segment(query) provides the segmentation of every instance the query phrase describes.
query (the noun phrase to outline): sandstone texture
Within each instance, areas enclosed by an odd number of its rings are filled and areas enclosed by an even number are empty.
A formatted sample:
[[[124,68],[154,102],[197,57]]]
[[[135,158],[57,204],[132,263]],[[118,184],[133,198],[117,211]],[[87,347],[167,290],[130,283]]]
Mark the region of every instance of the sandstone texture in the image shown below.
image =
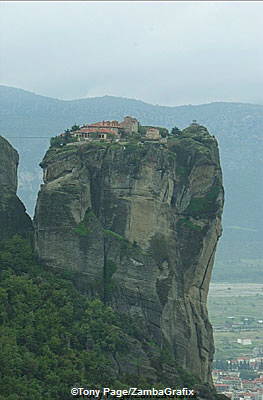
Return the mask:
[[[19,158],[17,151],[9,144],[7,140],[0,136],[0,240],[9,238],[15,234],[19,234],[28,237],[32,231],[32,223],[30,217],[26,214],[25,207],[16,195],[17,187],[17,170]]]
[[[206,303],[216,247],[221,231],[221,217],[223,206],[223,189],[217,142],[204,127],[191,126],[175,137],[169,138],[167,144],[153,143],[98,143],[72,144],[57,148],[50,148],[41,164],[44,172],[44,182],[39,193],[34,219],[36,250],[41,260],[48,265],[78,274],[81,287],[90,296],[99,296],[121,314],[125,315],[140,328],[141,339],[136,338],[133,348],[141,363],[130,365],[116,355],[116,366],[120,371],[142,369],[140,373],[157,382],[164,378],[172,384],[179,369],[185,369],[203,383],[211,384],[211,363],[214,351],[212,331],[208,316]],[[158,364],[160,352],[164,362]]]

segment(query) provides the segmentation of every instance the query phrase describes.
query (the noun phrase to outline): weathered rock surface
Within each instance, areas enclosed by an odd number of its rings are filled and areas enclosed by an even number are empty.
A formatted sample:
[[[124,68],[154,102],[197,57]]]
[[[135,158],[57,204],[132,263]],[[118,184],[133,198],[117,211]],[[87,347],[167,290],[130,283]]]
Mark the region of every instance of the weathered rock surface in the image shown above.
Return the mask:
[[[32,230],[32,223],[30,218],[26,213],[24,205],[19,199],[16,194],[17,188],[17,168],[19,159],[17,151],[9,144],[7,140],[0,136],[0,240],[9,238],[15,234],[19,234],[23,236],[28,236]]]
[[[221,234],[221,218],[223,203],[222,178],[216,140],[202,127],[189,127],[178,137],[169,140],[167,145],[150,143],[140,144],[118,144],[92,143],[68,145],[62,148],[50,148],[41,165],[44,171],[44,182],[39,193],[35,215],[36,250],[43,262],[52,266],[82,273],[82,284],[90,296],[99,295],[115,309],[131,317],[141,329],[142,337],[150,338],[164,353],[168,353],[177,366],[184,368],[199,378],[201,382],[211,384],[211,363],[214,349],[212,331],[208,318],[206,301],[217,242]],[[154,356],[142,343],[140,357],[144,360],[142,373],[147,374],[156,382],[162,372],[172,384],[176,372],[163,371],[153,362]],[[125,370],[125,362],[116,359],[119,368]]]

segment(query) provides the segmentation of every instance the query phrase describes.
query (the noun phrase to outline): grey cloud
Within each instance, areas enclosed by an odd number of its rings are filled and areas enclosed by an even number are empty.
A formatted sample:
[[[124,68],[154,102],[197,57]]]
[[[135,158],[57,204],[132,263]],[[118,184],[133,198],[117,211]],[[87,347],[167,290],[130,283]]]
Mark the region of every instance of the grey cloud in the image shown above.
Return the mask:
[[[121,96],[138,98],[152,103],[165,104],[202,103],[219,100],[253,102],[263,102],[262,93],[262,77],[263,51],[260,43],[263,2],[108,2],[1,2],[0,7],[0,52],[2,60],[0,72],[2,84],[19,87],[45,95],[62,98],[74,98],[107,94]]]

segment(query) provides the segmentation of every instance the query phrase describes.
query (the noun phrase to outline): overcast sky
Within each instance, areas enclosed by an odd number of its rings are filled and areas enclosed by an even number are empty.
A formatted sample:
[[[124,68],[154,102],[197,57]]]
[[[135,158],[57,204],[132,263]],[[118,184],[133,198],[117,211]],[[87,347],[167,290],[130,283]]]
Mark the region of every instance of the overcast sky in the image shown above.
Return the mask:
[[[0,72],[1,84],[22,88],[40,94],[65,99],[79,98],[92,96],[113,95],[140,99],[150,103],[165,105],[196,104],[218,101],[237,101],[263,104],[263,28],[263,2],[227,2],[191,2],[151,1],[113,2],[109,1],[85,2],[6,2],[0,1],[0,51],[1,61]]]

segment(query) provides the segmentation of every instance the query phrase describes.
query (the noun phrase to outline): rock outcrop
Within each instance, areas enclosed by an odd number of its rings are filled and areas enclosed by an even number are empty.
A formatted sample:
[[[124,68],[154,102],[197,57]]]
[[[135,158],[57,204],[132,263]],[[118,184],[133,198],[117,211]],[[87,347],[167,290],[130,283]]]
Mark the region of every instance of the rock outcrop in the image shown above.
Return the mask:
[[[26,213],[25,208],[23,204],[16,195],[17,187],[17,169],[19,158],[17,151],[9,144],[7,140],[0,136],[0,240],[9,238],[15,234],[19,234],[27,238],[32,232],[32,223],[30,218]]]
[[[59,148],[50,148],[41,165],[44,171],[44,182],[39,193],[35,214],[35,239],[37,252],[42,261],[51,266],[79,273],[82,286],[90,296],[99,296],[116,310],[126,315],[140,327],[142,337],[148,337],[165,354],[169,354],[170,363],[185,369],[202,381],[211,384],[211,363],[214,349],[212,331],[208,316],[206,304],[209,285],[217,242],[221,234],[221,218],[223,203],[222,178],[216,139],[210,135],[204,127],[192,126],[183,131],[181,135],[167,140],[168,144],[140,143],[112,144],[100,143],[72,144]],[[152,352],[142,342],[141,348],[137,352],[143,360],[143,374],[158,382],[161,367],[153,363]],[[126,360],[116,359],[119,369],[132,368]],[[175,372],[171,369],[161,371],[168,381],[170,373],[172,383]]]

